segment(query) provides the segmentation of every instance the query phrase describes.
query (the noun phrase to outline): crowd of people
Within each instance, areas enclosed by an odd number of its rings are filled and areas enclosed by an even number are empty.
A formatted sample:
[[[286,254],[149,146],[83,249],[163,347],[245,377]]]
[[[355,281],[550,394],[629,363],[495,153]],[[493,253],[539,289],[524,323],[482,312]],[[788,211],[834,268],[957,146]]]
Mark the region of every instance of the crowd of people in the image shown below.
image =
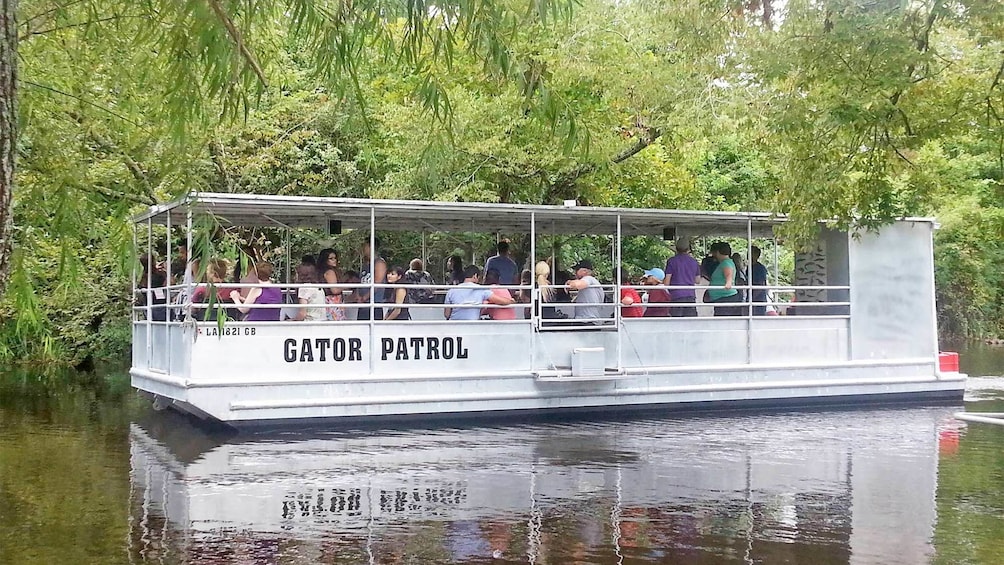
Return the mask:
[[[241,287],[227,287],[229,263],[222,259],[209,259],[198,282],[199,264],[181,255],[171,269],[178,277],[174,284],[195,287],[190,300],[181,293],[175,304],[193,303],[192,316],[199,320],[215,320],[224,313],[228,319],[251,321],[340,321],[352,318],[348,311],[355,311],[355,320],[412,320],[411,305],[438,303],[441,298],[446,320],[508,320],[531,317],[534,287],[538,290],[539,314],[545,320],[573,319],[589,322],[609,317],[604,287],[594,274],[592,262],[587,259],[577,262],[569,271],[552,271],[549,261],[538,261],[533,271],[519,269],[506,240],[497,244],[497,254],[487,260],[484,269],[464,263],[459,255],[448,258],[445,295],[434,292],[435,281],[418,257],[405,266],[389,265],[379,253],[380,243],[377,239],[373,249],[368,241],[360,245],[360,270],[341,270],[339,252],[327,247],[315,255],[304,256],[295,269],[295,294],[286,295],[273,279],[274,267],[269,261],[257,261],[241,279]],[[746,300],[747,272],[752,286],[767,286],[767,268],[759,262],[760,248],[753,246],[751,267],[747,270],[739,253],[733,254],[728,242],[715,242],[701,262],[692,256],[690,240],[678,239],[675,254],[662,266],[645,270],[636,280],[624,266],[618,269],[619,299],[622,317],[697,317],[697,289],[703,283],[711,286],[703,293],[704,301],[713,306],[715,316],[741,316],[747,312]],[[153,321],[168,319],[166,272],[143,261],[144,272],[140,280],[140,305],[151,299]],[[767,291],[754,288],[748,295],[755,315],[766,315]],[[369,284],[379,285],[371,299]]]

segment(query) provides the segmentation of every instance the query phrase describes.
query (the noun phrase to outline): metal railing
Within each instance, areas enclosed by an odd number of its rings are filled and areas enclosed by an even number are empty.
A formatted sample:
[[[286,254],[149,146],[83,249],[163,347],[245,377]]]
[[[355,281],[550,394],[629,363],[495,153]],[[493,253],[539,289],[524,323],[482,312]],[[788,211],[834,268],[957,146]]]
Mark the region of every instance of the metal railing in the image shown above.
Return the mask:
[[[477,307],[483,311],[502,309],[530,310],[530,318],[539,329],[614,327],[620,318],[632,318],[623,314],[624,308],[665,309],[670,314],[657,316],[649,314],[644,318],[677,319],[689,317],[673,314],[674,310],[697,308],[701,312],[729,310],[727,315],[698,317],[760,318],[769,316],[758,308],[775,308],[779,315],[850,317],[850,301],[793,301],[777,300],[778,295],[793,295],[798,292],[849,291],[850,286],[736,285],[731,287],[740,297],[738,301],[724,302],[698,301],[699,296],[711,290],[727,290],[725,286],[638,285],[599,285],[604,295],[604,302],[588,303],[575,301],[573,295],[578,292],[562,285],[533,286],[525,285],[497,285],[476,287],[485,290],[504,289],[515,298],[530,291],[531,302],[515,301],[511,304],[449,304],[441,301],[450,289],[457,289],[458,285],[369,284],[359,283],[320,284],[308,283],[279,283],[267,285],[281,288],[283,302],[276,304],[240,304],[212,299],[208,301],[191,302],[189,294],[201,288],[218,292],[265,287],[261,284],[239,283],[223,283],[214,285],[201,284],[190,286],[179,284],[150,288],[136,288],[133,307],[134,321],[144,321],[141,316],[154,323],[178,322],[188,319],[202,320],[195,315],[199,312],[243,309],[280,309],[289,312],[311,309],[339,308],[347,311],[408,309],[412,310]],[[431,302],[387,302],[375,300],[374,294],[385,289],[433,290],[436,299]],[[296,293],[300,288],[339,289],[342,302],[305,304],[297,303]],[[695,302],[654,302],[645,300],[644,294],[653,290],[687,290],[695,292]],[[594,318],[552,317],[544,313],[551,308],[561,311],[578,308],[602,308],[605,316]],[[635,289],[643,299],[640,303],[621,305],[619,289]],[[543,300],[549,290],[567,290],[570,299],[561,301]],[[752,300],[753,292],[774,296],[773,300]],[[351,300],[359,295],[358,290],[370,291],[363,300]],[[313,320],[319,322],[368,321],[364,320]],[[164,311],[164,316],[153,316],[156,311]],[[377,323],[394,321],[376,319]],[[146,303],[140,304],[141,296]]]

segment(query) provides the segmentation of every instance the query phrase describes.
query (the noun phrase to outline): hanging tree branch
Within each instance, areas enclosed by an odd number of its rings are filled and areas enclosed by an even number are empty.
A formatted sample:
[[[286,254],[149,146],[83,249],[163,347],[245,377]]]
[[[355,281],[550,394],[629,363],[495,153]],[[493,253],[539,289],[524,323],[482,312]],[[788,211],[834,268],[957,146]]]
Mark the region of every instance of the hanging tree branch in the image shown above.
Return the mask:
[[[218,0],[208,0],[210,6],[226,29],[231,38],[234,42],[242,56],[255,73],[261,83],[267,88],[268,82],[253,52],[247,46],[243,40],[241,34],[229,16],[220,4]]]
[[[27,80],[19,79],[19,83],[29,86],[37,88],[74,99],[82,103],[107,113],[125,122],[135,126],[141,129],[146,130],[144,126],[106,107],[83,98],[47,85],[37,83]]]
[[[106,22],[129,18],[144,18],[147,16],[141,15],[118,15],[92,20],[57,26],[41,30],[29,30],[22,34],[18,41],[24,41],[34,36],[42,35],[68,29]]]
[[[558,174],[552,182],[545,199],[550,200],[557,200],[559,196],[566,196],[573,187],[575,182],[580,178],[595,171],[599,165],[595,163],[584,163]],[[663,131],[657,127],[644,128],[646,134],[638,138],[635,143],[619,152],[610,159],[610,164],[619,164],[634,156],[652,144],[663,135]]]

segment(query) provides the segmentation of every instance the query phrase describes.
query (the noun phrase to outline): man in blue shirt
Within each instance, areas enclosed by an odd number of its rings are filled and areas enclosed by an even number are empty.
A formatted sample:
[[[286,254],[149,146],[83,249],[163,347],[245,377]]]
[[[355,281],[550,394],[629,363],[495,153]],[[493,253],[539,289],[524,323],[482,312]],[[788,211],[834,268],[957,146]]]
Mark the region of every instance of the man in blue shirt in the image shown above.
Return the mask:
[[[497,255],[488,259],[485,265],[485,272],[494,269],[499,272],[499,284],[504,285],[514,285],[519,284],[518,278],[518,268],[515,262],[510,255],[510,246],[508,242],[503,240],[497,244]]]
[[[509,296],[501,296],[490,289],[479,285],[478,280],[480,271],[477,266],[471,265],[464,268],[464,282],[449,290],[446,295],[444,303],[451,306],[444,308],[444,316],[450,320],[479,320],[482,305],[486,303],[501,305],[512,305],[513,299]]]

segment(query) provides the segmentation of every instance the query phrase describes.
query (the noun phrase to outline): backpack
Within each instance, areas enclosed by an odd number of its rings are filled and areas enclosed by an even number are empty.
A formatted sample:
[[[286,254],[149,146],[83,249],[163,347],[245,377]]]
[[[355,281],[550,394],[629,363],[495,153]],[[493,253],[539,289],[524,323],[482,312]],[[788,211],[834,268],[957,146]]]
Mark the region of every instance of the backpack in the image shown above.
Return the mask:
[[[434,301],[434,290],[430,288],[419,288],[413,287],[406,290],[406,300],[411,303],[430,303]],[[425,271],[414,271],[410,270],[405,273],[405,281],[410,285],[418,286],[435,284],[431,276]]]

